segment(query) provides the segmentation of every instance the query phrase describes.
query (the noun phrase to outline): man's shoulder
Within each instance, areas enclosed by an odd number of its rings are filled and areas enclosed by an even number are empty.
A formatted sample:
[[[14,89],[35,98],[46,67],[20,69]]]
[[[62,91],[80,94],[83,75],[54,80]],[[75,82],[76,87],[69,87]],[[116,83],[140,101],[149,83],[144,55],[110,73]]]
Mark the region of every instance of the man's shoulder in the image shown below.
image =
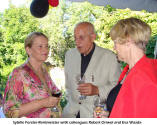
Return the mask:
[[[77,48],[73,48],[69,49],[66,53],[66,55],[72,55],[76,53],[78,53],[78,52]]]
[[[67,51],[68,52],[78,51],[77,50],[77,48],[72,48]]]
[[[115,53],[112,51],[106,48],[100,47],[101,46],[96,46],[96,49],[100,52],[105,54],[106,55],[111,55],[115,56]]]

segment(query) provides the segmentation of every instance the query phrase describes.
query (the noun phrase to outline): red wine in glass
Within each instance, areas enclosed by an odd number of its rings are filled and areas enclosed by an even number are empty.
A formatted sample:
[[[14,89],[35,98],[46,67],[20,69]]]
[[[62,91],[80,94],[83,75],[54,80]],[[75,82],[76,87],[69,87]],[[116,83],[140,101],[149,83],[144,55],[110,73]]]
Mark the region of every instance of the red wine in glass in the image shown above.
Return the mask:
[[[51,96],[56,97],[60,97],[61,96],[61,92],[56,92],[51,94],[53,95]]]
[[[61,96],[61,92],[59,90],[58,92],[52,93],[53,98],[54,97],[58,97],[57,98]],[[52,107],[51,110],[53,112],[59,112],[58,108],[55,106],[56,107]]]

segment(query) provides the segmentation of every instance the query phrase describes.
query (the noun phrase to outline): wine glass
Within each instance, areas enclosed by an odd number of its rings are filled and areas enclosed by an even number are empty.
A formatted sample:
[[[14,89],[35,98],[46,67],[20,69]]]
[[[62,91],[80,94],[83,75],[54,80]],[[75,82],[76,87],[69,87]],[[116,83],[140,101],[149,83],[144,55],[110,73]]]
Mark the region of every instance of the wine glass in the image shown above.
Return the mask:
[[[101,101],[99,96],[96,96],[94,99],[94,114],[93,112],[94,118],[108,118],[109,114],[109,111],[107,110],[106,101],[102,102]]]
[[[59,98],[61,96],[61,92],[59,91],[57,92],[52,93],[52,96],[55,97]],[[51,111],[54,112],[59,112],[58,108],[55,106],[51,108]]]
[[[79,85],[85,83],[85,76],[81,77],[81,75],[79,73],[76,77],[77,85]],[[86,96],[84,95],[80,95],[79,99],[82,100],[86,99]]]

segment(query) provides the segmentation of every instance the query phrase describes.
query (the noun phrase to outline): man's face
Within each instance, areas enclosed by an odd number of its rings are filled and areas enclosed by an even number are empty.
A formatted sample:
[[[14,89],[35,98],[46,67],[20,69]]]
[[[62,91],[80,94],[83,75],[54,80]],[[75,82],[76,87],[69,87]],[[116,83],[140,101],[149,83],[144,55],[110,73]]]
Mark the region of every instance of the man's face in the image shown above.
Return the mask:
[[[78,50],[81,54],[83,54],[87,55],[90,51],[92,49],[93,43],[95,39],[95,34],[93,33],[91,33],[91,30],[90,32],[88,27],[83,25],[80,25],[76,27],[74,31],[74,35],[76,46]]]

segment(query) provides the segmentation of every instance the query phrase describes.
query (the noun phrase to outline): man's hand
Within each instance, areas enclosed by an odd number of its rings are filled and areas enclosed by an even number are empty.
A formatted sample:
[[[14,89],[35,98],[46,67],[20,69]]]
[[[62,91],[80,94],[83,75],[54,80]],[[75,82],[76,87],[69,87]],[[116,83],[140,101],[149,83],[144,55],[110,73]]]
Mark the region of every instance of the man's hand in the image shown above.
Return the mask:
[[[82,83],[84,84],[80,84],[77,89],[80,93],[82,95],[90,96],[94,95],[98,95],[99,93],[98,87],[90,83]]]

